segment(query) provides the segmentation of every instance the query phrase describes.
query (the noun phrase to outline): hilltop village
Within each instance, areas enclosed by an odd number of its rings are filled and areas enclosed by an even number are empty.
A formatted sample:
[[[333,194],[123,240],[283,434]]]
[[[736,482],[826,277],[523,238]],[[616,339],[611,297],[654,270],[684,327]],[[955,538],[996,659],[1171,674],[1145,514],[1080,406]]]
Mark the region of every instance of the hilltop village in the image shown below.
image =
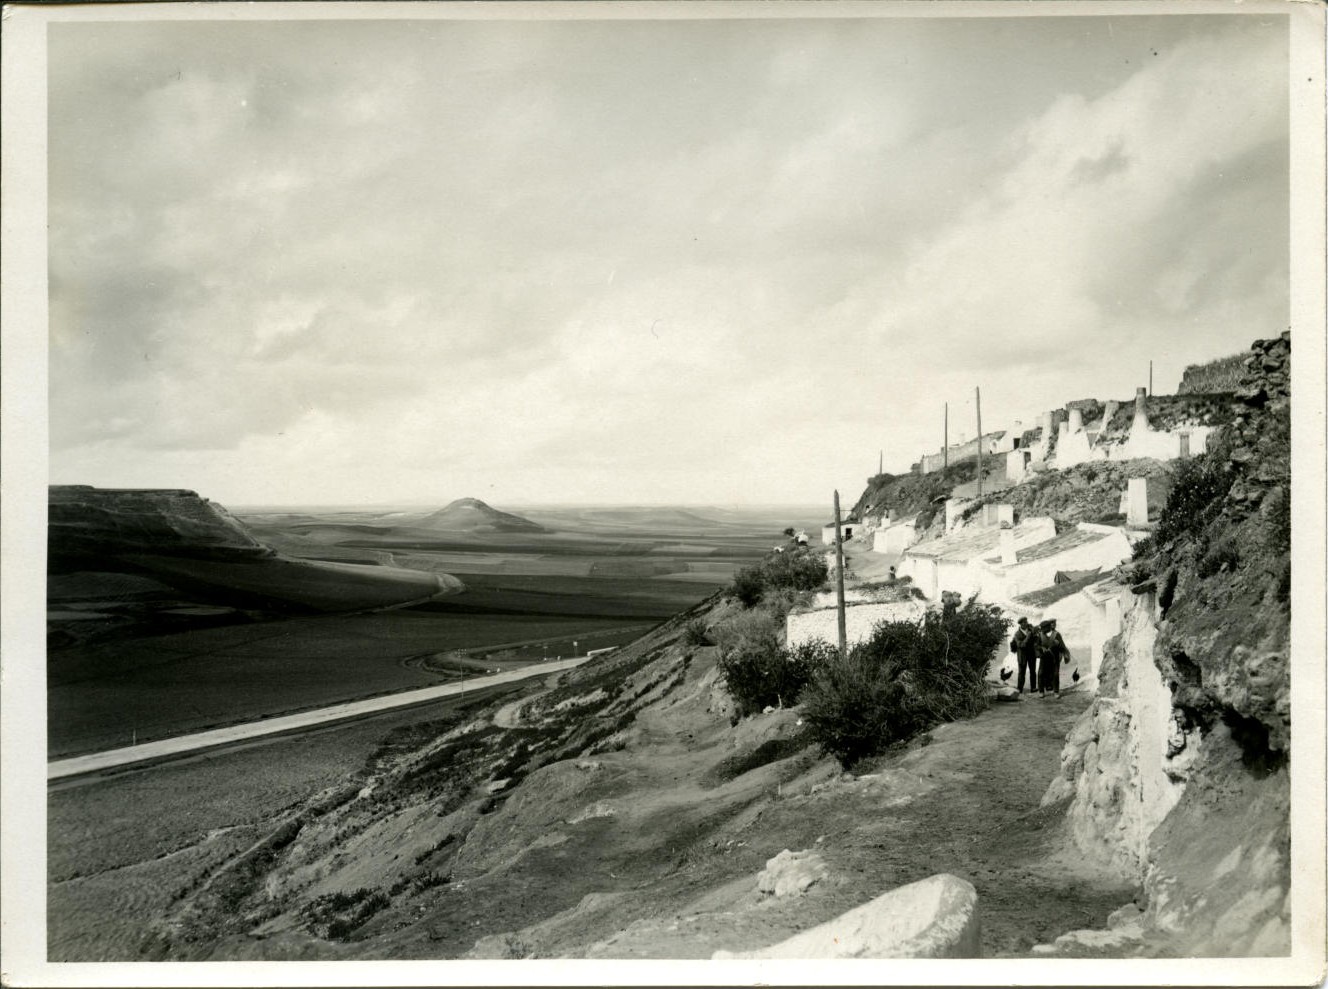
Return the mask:
[[[358,772],[262,815],[258,839],[222,855],[209,838],[156,861],[157,883],[173,892],[127,957],[159,959],[1184,957],[1286,955],[1290,944],[1290,338],[1257,340],[1248,353],[1190,369],[1177,395],[1137,394],[1133,401],[1083,401],[923,458],[909,474],[873,476],[846,517],[815,536],[791,528],[760,564],[737,571],[732,585],[634,640],[495,702],[393,733]],[[1035,625],[1055,619],[1067,651],[1056,697],[1022,691],[1009,641],[1020,617]],[[838,580],[844,578],[845,650],[838,650]]]

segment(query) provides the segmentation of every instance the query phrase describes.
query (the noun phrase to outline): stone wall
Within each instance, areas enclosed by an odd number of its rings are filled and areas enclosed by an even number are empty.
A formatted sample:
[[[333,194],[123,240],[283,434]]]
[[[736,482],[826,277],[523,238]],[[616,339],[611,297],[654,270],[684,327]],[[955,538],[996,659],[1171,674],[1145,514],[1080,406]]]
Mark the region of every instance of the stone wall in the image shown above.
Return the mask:
[[[953,444],[948,448],[948,453],[940,451],[922,456],[920,463],[920,472],[926,474],[941,470],[946,463],[952,466],[962,460],[977,457],[979,442],[976,438],[961,444]],[[982,440],[986,442],[983,448],[984,456],[997,450],[1000,446],[1004,434],[1001,430],[983,434]]]
[[[1176,394],[1204,394],[1234,392],[1240,383],[1247,353],[1239,353],[1198,365],[1190,365],[1185,368]]]

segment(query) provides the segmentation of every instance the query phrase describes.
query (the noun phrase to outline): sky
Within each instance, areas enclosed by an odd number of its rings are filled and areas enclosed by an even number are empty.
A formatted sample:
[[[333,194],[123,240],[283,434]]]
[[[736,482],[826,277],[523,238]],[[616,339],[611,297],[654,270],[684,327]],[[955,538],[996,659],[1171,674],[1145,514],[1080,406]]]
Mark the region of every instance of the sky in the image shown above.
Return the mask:
[[[975,434],[974,388],[988,430],[1083,397],[1131,398],[1154,362],[1154,391],[1172,393],[1184,367],[1241,350],[1288,327],[1288,33],[1284,16],[1144,16],[610,20],[215,21],[51,24],[48,34],[50,482],[192,489],[223,504],[436,504],[469,495],[494,503],[748,504],[853,502],[879,463],[897,473],[939,446],[946,401],[952,440]]]

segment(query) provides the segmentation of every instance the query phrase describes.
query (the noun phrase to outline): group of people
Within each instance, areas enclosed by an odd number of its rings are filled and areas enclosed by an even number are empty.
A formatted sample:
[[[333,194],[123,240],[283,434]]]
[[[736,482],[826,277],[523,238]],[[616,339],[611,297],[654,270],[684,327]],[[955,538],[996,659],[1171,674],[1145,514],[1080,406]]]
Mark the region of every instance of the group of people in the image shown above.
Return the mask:
[[[1023,694],[1026,675],[1030,692],[1035,691],[1042,696],[1060,696],[1060,665],[1070,663],[1070,652],[1056,626],[1056,621],[1052,619],[1042,621],[1034,627],[1026,617],[1020,617],[1010,647],[1017,657],[1018,667],[1017,690]]]

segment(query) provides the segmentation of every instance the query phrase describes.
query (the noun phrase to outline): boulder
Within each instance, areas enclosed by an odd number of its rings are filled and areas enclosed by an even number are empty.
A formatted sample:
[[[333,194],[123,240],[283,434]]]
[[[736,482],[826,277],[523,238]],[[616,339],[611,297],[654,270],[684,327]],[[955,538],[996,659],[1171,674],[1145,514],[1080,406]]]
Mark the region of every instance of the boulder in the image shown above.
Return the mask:
[[[761,892],[779,897],[801,895],[806,889],[828,875],[828,869],[824,860],[818,853],[809,850],[794,852],[787,849],[767,861],[765,869],[758,876],[758,888]]]
[[[802,959],[849,958],[980,958],[980,929],[975,888],[966,881],[950,874],[939,874],[889,892],[830,921],[765,948],[746,952],[715,952],[713,959],[797,958]]]

